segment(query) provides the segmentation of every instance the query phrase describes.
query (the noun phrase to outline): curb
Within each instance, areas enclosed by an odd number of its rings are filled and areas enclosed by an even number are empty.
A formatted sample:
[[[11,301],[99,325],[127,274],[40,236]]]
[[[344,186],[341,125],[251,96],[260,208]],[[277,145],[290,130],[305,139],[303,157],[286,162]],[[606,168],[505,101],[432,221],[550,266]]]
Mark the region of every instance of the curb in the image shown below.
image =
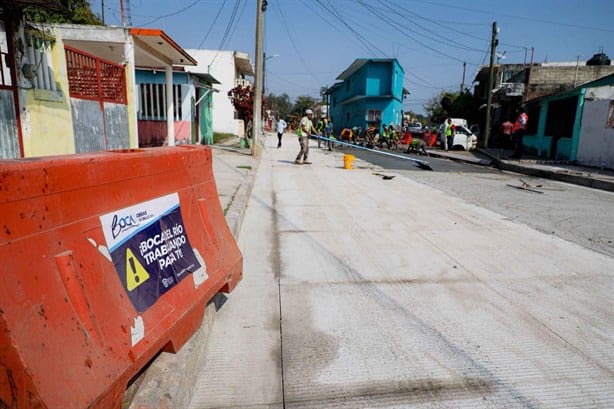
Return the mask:
[[[447,153],[442,153],[435,150],[429,150],[427,151],[430,156],[465,162],[482,166],[489,166],[493,165],[493,159],[470,158],[462,155],[458,155]]]
[[[569,171],[554,171],[550,169],[546,169],[537,167],[527,166],[503,160],[482,149],[478,149],[479,152],[492,159],[492,165],[501,170],[514,172],[544,178],[606,191],[614,192],[614,180],[595,178],[589,174],[587,175],[575,173],[569,173]],[[519,163],[541,166],[542,165],[546,166],[551,165],[570,165],[570,161],[557,161],[542,163],[538,160],[527,160]]]
[[[506,171],[510,171],[549,179],[587,187],[607,191],[614,192],[614,181],[599,179],[588,176],[562,172],[556,172],[551,170],[522,166],[499,160],[494,161],[494,166],[499,169]]]
[[[465,156],[446,153],[445,154],[435,151],[429,151],[429,155],[483,166],[493,166],[497,169],[554,180],[606,191],[614,192],[614,179],[604,179],[595,177],[589,173],[585,174],[564,170],[557,171],[538,167],[538,166],[559,165],[569,165],[569,162],[562,161],[542,163],[536,160],[525,161],[518,163],[503,160],[482,149],[478,148],[476,150],[490,159],[469,158]],[[525,164],[531,165],[533,166],[525,166]]]

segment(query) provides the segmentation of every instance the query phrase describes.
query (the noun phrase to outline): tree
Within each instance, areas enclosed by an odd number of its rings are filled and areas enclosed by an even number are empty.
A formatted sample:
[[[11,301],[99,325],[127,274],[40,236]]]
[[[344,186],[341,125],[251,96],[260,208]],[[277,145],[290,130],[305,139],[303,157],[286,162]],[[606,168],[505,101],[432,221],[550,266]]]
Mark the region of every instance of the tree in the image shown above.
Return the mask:
[[[289,96],[285,93],[278,96],[271,93],[269,93],[266,98],[267,102],[267,108],[272,110],[276,115],[279,115],[283,118],[287,117],[291,113],[292,109],[292,104]]]
[[[434,97],[426,103],[424,107],[432,122],[437,124],[445,122],[446,117],[463,118],[471,123],[477,121],[479,117],[478,114],[479,101],[474,96],[467,92],[457,93],[447,91],[443,91],[438,95]]]
[[[253,87],[249,86],[244,86],[238,85],[227,93],[238,115],[238,117],[244,121],[245,135],[251,138],[250,132],[253,121],[253,115],[254,93]],[[263,97],[262,102],[262,106],[265,106],[265,101]]]
[[[231,102],[238,114],[239,118],[247,122],[253,120],[253,110],[254,92],[252,86],[243,86],[239,85],[229,91],[227,95],[230,97]]]
[[[40,23],[68,23],[90,25],[103,25],[102,21],[93,13],[87,0],[57,0],[60,11],[56,11],[37,6],[29,6],[24,9],[24,13],[27,20]]]
[[[448,93],[444,91],[430,99],[424,106],[426,112],[430,118],[432,123],[438,124],[444,122],[446,118],[449,114],[447,110],[443,106],[442,101],[447,102]]]
[[[309,96],[298,96],[295,102],[293,109],[293,113],[300,116],[304,115],[306,109],[314,109],[317,103],[315,99]]]

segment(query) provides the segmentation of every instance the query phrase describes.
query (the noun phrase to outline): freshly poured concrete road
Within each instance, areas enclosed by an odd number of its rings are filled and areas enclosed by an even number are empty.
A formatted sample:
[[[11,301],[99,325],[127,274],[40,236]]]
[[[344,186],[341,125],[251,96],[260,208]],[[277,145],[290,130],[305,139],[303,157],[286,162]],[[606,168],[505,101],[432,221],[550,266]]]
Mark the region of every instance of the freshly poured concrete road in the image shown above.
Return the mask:
[[[268,138],[238,241],[244,255],[244,278],[217,315],[207,348],[207,355],[190,408],[404,408],[415,407],[514,408],[601,408],[614,407],[614,309],[612,304],[614,259],[514,222],[501,215],[402,177],[384,182],[366,162],[357,162],[355,171],[342,170],[342,153],[328,154],[312,148],[312,165],[299,166],[292,163],[299,147],[294,135],[286,135],[283,149],[274,149],[274,138]]]

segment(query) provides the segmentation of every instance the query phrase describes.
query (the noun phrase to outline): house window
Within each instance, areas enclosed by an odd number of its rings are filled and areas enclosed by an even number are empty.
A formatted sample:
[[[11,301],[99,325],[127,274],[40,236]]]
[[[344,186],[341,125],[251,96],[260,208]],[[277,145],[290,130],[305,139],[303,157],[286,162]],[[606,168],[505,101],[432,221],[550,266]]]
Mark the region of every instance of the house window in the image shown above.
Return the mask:
[[[345,85],[346,87],[346,91],[349,92],[350,90],[350,79],[348,79],[347,81],[346,79]]]
[[[381,110],[377,110],[371,109],[367,111],[367,119],[366,117],[367,122],[380,122],[381,120]]]
[[[22,66],[22,73],[32,84],[37,89],[42,89],[56,91],[57,89],[51,55],[51,51],[55,41],[44,34],[37,31],[26,33],[26,49],[27,63]]]
[[[8,45],[7,36],[4,25],[4,21],[0,21],[0,86],[12,86],[11,73],[11,69],[9,64],[9,60]]]
[[[608,121],[606,127],[609,128],[614,128],[614,100],[611,100],[610,103],[608,118]]]
[[[165,84],[159,84],[143,83],[139,85],[139,100],[138,119],[145,120],[166,120],[166,88]],[[181,105],[182,97],[182,89],[181,85],[174,84],[173,88],[174,114],[174,120],[178,121],[182,119],[182,109]]]

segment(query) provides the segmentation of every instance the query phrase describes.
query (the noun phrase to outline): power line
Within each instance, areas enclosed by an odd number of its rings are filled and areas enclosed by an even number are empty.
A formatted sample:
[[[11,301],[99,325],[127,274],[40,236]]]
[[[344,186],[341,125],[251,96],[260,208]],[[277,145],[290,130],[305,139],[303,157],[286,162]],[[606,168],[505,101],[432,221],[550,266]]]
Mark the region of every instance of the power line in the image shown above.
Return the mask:
[[[228,0],[224,0],[210,26],[209,29],[200,42],[197,48],[200,49],[205,41],[208,37],[216,23],[227,1]]]
[[[248,3],[249,2],[245,1],[238,16],[229,36],[225,44],[224,43],[224,47],[225,49],[232,38],[233,38],[237,28],[240,25],[238,24],[241,20],[241,18]]]
[[[237,15],[239,6],[240,6],[241,0],[236,0],[231,13],[230,17],[223,35],[221,39],[215,55],[209,64],[209,66],[212,66],[220,52],[226,45],[230,38],[230,34]]]
[[[420,28],[424,32],[429,32],[442,39],[441,41],[437,39],[429,36],[423,33],[414,31],[414,30],[408,28],[406,29],[416,34],[423,35],[423,36],[439,43],[445,44],[450,46],[468,51],[475,51],[480,52],[482,51],[472,47],[467,46],[456,41],[452,39],[445,37],[438,33],[418,23],[415,19],[407,18],[412,24]],[[420,16],[401,6],[397,6],[400,10],[404,10],[411,15],[418,17],[423,20],[434,21]],[[396,14],[398,11],[392,8],[381,0],[378,0],[378,2],[390,11]],[[359,3],[364,3],[364,1],[359,1]]]
[[[304,58],[302,54],[299,50],[293,37],[288,25],[284,14],[280,4],[279,0],[276,0],[277,8],[276,8],[280,17],[281,22],[287,33],[291,43],[299,59],[303,65],[309,73],[313,78],[318,85],[319,81],[313,73],[313,71],[308,63]]]
[[[155,18],[154,19],[140,25],[139,27],[142,27],[147,26],[151,24],[164,18],[170,17],[181,13],[191,8],[201,1],[202,0],[195,0],[194,2],[187,6],[174,12],[159,16]]]
[[[512,18],[536,22],[555,25],[560,26],[564,26],[589,30],[595,31],[614,32],[614,29],[608,29],[596,27],[578,25],[560,22],[539,19],[523,16],[514,15],[506,14],[505,17],[508,18]],[[423,1],[423,3],[428,3],[436,5],[445,7],[447,9],[452,8],[484,14],[492,16],[492,13],[482,10],[475,9],[453,5],[448,3],[444,4],[433,1]]]
[[[344,19],[342,15],[335,7],[330,0],[328,2],[328,7],[323,4],[321,0],[315,0],[317,5],[319,5],[322,9],[330,14],[335,18],[349,30],[350,30],[359,41],[365,48],[369,52],[375,51],[383,56],[386,56],[386,53],[384,52],[371,42],[359,33]]]
[[[443,56],[460,62],[465,62],[462,60],[457,58],[440,51],[411,36],[404,31],[395,26],[392,27],[405,36],[426,48],[434,52]],[[358,3],[364,7],[377,17],[383,21],[387,23],[387,19],[378,12],[361,0],[359,0]]]

